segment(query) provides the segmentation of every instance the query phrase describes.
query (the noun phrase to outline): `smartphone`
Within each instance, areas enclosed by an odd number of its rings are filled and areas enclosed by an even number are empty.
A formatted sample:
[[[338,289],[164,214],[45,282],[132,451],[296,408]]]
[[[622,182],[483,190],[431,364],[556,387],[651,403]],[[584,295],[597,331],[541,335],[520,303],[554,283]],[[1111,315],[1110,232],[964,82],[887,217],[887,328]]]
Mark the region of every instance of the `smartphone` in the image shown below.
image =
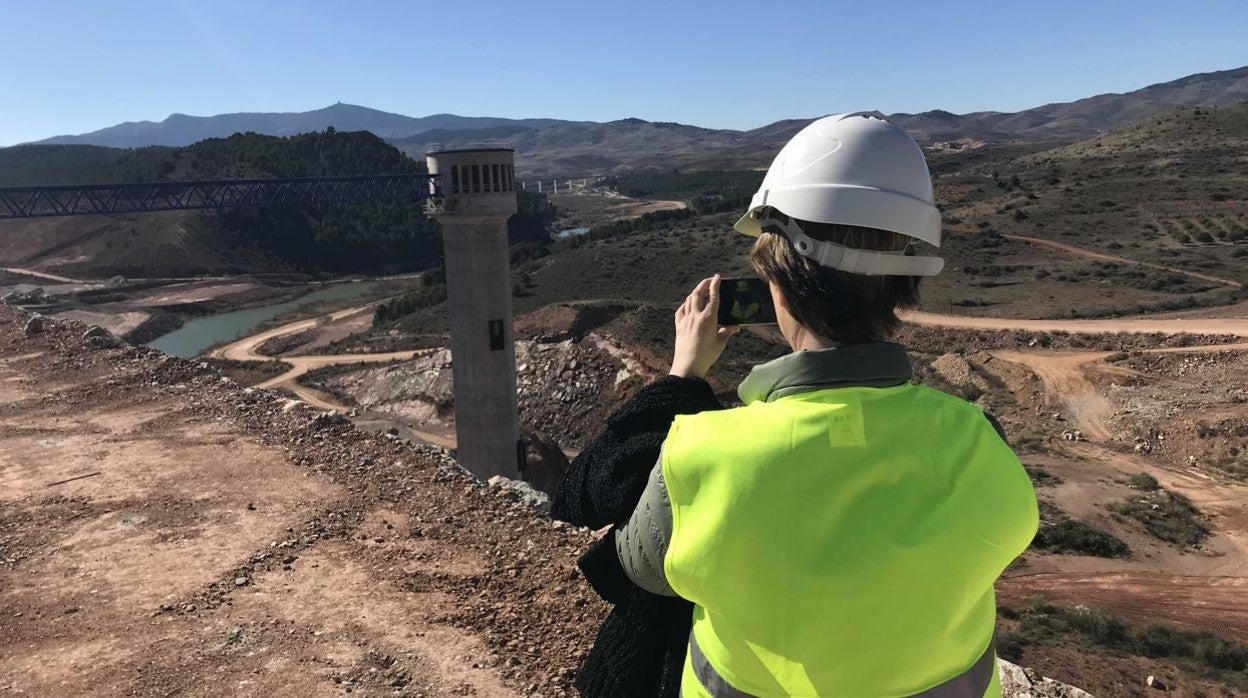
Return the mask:
[[[758,278],[723,278],[720,283],[718,321],[721,326],[763,324],[773,324],[777,321],[769,287],[766,281]]]

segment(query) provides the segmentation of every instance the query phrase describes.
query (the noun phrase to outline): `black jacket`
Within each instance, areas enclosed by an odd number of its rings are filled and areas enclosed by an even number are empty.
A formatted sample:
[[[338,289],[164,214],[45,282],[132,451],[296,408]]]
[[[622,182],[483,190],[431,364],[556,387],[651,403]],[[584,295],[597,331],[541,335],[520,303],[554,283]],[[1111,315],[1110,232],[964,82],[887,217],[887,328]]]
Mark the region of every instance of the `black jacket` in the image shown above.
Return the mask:
[[[588,698],[663,696],[677,698],[691,625],[692,604],[684,599],[651,594],[634,585],[622,570],[614,544],[614,529],[625,524],[636,507],[675,416],[723,408],[705,380],[669,377],[651,383],[608,417],[606,429],[573,460],[552,501],[553,518],[595,529],[611,524],[612,530],[578,560],[579,567],[599,596],[615,606],[603,624],[577,678],[576,687]]]

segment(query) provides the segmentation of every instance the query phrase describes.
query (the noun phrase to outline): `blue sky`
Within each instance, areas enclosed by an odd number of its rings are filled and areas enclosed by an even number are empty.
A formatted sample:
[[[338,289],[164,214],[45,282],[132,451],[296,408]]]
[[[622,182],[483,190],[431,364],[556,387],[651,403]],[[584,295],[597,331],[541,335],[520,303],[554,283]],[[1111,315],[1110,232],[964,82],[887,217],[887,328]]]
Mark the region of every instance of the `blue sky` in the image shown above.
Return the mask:
[[[0,10],[0,145],[102,128],[122,121],[162,119],[174,112],[202,115],[238,111],[303,111],[342,101],[415,116],[444,112],[472,115],[609,120],[632,116],[728,128],[751,128],[782,119],[869,107],[887,112],[944,109],[951,111],[1014,110],[1101,93],[1125,91],[1194,73],[1248,65],[1248,2],[934,2],[808,1],[630,2],[494,2],[230,0],[91,1],[13,0]]]

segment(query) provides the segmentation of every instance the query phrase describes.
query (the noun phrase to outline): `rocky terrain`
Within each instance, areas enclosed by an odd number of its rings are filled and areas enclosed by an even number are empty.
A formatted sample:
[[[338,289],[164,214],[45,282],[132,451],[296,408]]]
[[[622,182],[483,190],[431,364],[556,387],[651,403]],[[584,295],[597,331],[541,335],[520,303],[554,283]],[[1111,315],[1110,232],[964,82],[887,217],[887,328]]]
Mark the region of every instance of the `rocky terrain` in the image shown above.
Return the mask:
[[[516,343],[520,420],[526,428],[548,435],[557,435],[559,444],[570,451],[579,450],[594,434],[594,428],[604,422],[607,412],[657,373],[629,356],[609,338],[593,334],[585,341],[566,340],[553,342],[523,340]],[[313,383],[349,400],[349,406],[389,414],[428,429],[448,428],[454,421],[450,351],[442,349],[405,362],[381,367],[336,372]]]
[[[357,430],[344,418],[320,413],[266,391],[244,388],[201,363],[123,344],[104,331],[72,322],[32,319],[11,307],[0,306],[0,473],[6,484],[0,504],[0,692],[15,695],[222,695],[301,694],[541,696],[571,695],[571,678],[605,610],[575,570],[574,561],[594,535],[552,522],[518,500],[512,489],[487,486],[464,473],[443,450]],[[1011,696],[1086,696],[1004,662],[1001,668]]]

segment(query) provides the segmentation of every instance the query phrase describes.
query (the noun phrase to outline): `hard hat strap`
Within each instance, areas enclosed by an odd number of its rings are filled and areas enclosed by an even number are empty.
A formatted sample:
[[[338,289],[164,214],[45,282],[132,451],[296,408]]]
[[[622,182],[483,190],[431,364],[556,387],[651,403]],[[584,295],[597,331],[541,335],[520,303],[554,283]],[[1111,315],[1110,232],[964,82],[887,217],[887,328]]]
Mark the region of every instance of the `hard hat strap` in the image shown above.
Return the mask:
[[[783,220],[770,218],[761,222],[761,229],[778,228],[793,245],[797,252],[823,266],[848,273],[870,276],[892,275],[899,276],[935,276],[944,268],[944,260],[939,257],[906,255],[904,250],[894,252],[858,249],[849,247],[833,242],[816,240],[807,235],[793,219]]]

